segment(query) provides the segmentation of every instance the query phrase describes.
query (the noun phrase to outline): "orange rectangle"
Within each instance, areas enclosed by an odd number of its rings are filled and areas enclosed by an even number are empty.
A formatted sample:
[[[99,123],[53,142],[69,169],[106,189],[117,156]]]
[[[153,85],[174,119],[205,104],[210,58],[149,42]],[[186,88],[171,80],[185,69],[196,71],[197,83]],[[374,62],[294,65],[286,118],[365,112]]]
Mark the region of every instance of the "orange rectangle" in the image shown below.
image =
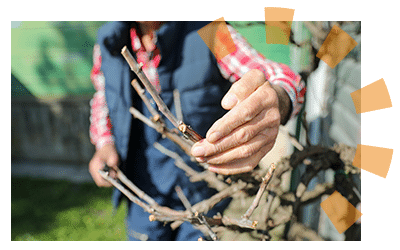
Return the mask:
[[[386,178],[389,170],[392,158],[393,153],[393,149],[390,149],[378,147],[362,145],[358,144],[357,147],[355,156],[353,162],[354,166],[372,173],[382,177]]]
[[[351,93],[351,95],[357,114],[377,110],[392,107],[392,104],[388,90],[383,78],[379,80]]]
[[[207,25],[199,30],[198,29],[198,33],[202,39],[216,58],[218,62],[219,61],[226,56],[236,51],[236,47],[234,43],[228,28],[225,21],[223,17],[218,19]]]
[[[294,9],[283,8],[277,7],[266,7],[265,10],[265,21],[293,21],[294,11]]]
[[[320,204],[321,207],[327,215],[337,230],[340,234],[344,232],[352,225],[362,216],[361,212],[357,209],[349,202],[348,202],[346,198],[342,196],[339,192],[336,191]]]
[[[338,63],[345,58],[345,57],[358,43],[349,35],[344,31],[338,27],[339,26],[334,25],[328,35],[324,42],[320,48],[316,56],[326,63],[332,68],[335,68]]]
[[[266,43],[269,44],[277,44],[288,45],[290,36],[291,26],[292,22],[280,21],[269,21],[265,23],[266,39]]]

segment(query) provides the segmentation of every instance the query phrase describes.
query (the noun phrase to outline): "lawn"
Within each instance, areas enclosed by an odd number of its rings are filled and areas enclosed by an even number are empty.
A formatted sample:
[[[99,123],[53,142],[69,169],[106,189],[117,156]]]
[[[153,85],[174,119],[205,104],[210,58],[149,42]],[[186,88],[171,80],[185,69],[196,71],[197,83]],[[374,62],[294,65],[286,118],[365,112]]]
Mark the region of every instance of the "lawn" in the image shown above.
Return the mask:
[[[99,188],[93,184],[77,184],[66,181],[44,180],[25,178],[11,178],[11,240],[16,241],[27,240],[50,241],[117,241],[126,240],[124,217],[126,210],[126,204],[124,203],[116,210],[112,208],[111,199],[112,189],[106,188]]]

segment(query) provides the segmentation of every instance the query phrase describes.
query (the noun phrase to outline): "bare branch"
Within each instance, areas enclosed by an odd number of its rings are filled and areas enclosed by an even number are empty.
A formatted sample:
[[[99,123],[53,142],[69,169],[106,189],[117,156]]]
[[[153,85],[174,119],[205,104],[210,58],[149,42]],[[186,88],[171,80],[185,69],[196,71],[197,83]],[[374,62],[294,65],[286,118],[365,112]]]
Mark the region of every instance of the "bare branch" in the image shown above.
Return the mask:
[[[205,230],[203,229],[201,230],[207,232],[212,240],[217,240],[217,236],[216,235],[213,231],[210,226],[207,222],[205,218],[202,214],[195,211],[193,209],[190,203],[187,198],[184,194],[182,190],[179,186],[176,186],[175,189],[178,195],[178,196],[183,204],[185,206],[186,210],[190,211],[194,217],[196,217],[200,224],[204,226]]]
[[[159,95],[158,92],[151,82],[149,81],[147,77],[143,72],[141,68],[142,68],[142,66],[138,64],[129,51],[126,46],[124,46],[121,52],[121,53],[124,57],[128,63],[131,69],[138,77],[156,103],[161,113],[163,113],[173,125],[174,127],[178,128],[179,124],[179,122],[177,119],[171,112]]]
[[[145,201],[152,207],[158,206],[154,199],[153,199],[131,182],[122,172],[123,171],[118,170],[117,173],[118,179],[136,194],[137,196]]]
[[[139,82],[135,79],[133,79],[131,83],[134,88],[138,94],[140,98],[141,98],[148,109],[152,115],[153,116],[153,120],[156,120],[156,118],[160,117],[160,116],[156,110],[152,106],[150,101],[145,94],[145,90],[140,86]]]
[[[183,116],[181,103],[179,90],[177,89],[176,88],[173,92],[174,102],[176,114],[176,116],[179,121],[183,121]]]
[[[290,132],[286,130],[286,129],[281,126],[279,127],[279,131],[286,135],[287,136],[288,136],[290,142],[294,147],[300,151],[303,151],[304,150],[304,146],[302,146],[296,138],[289,133]]]
[[[177,193],[177,194],[185,208],[193,214],[195,213],[195,212],[192,207],[186,196],[184,194],[181,188],[179,187],[181,186],[175,186],[175,190]]]
[[[272,203],[274,198],[274,194],[273,196],[272,192],[269,192],[267,198],[267,202],[265,206],[264,207],[261,212],[261,216],[260,217],[266,222],[268,221],[270,212],[271,211]]]
[[[99,174],[106,180],[108,181],[115,187],[123,193],[127,197],[133,202],[143,208],[146,212],[151,213],[155,212],[154,211],[150,206],[146,204],[136,197],[128,190],[120,184],[114,179],[109,176],[108,173],[102,170],[99,170]]]
[[[320,197],[325,194],[329,194],[333,193],[334,189],[334,185],[329,183],[324,183],[322,184],[317,184],[313,190],[309,191],[305,191],[304,193],[301,197],[300,201],[302,204],[306,204]],[[291,193],[286,193],[281,195],[280,198],[288,201],[295,202],[295,197],[294,193],[290,192]]]
[[[247,183],[240,181],[238,182],[233,184],[227,188],[214,195],[208,199],[200,202],[192,206],[194,210],[199,212],[206,213],[213,207],[218,203],[224,199],[243,189],[247,186]]]
[[[215,205],[224,199],[230,196],[243,189],[247,186],[247,183],[241,181],[236,183],[235,183],[230,186],[227,188],[219,192],[208,199],[200,202],[192,206],[193,210],[200,213],[206,213]],[[175,229],[180,226],[182,222],[181,221],[177,221],[173,223],[172,223],[170,228]]]
[[[253,212],[257,207],[261,198],[261,197],[265,190],[276,168],[274,164],[272,164],[269,169],[268,173],[266,175],[263,179],[255,198],[249,208],[242,217],[244,219],[249,219]]]
[[[215,189],[219,191],[226,189],[228,185],[222,181],[218,179],[214,173],[208,171],[200,173],[196,171],[186,164],[182,158],[176,153],[167,149],[157,142],[153,144],[155,148],[159,150],[159,151],[175,160],[175,165],[179,168],[183,170],[190,178],[192,182],[199,181],[203,181],[207,182],[210,187]]]
[[[128,63],[132,71],[137,75],[139,79],[145,87],[157,105],[161,113],[164,114],[167,119],[187,137],[195,143],[203,138],[197,133],[189,126],[183,123],[183,121],[179,121],[172,113],[164,102],[159,95],[157,90],[151,83],[141,69],[143,66],[138,64],[129,51],[125,45],[121,52],[124,57]]]
[[[129,110],[131,114],[132,114],[134,118],[138,119],[144,123],[148,126],[156,130],[161,133],[163,129],[161,126],[157,126],[157,124],[156,124],[145,116],[139,111],[136,108],[132,107]]]
[[[191,148],[193,143],[190,141],[186,140],[180,136],[176,133],[173,132],[168,129],[161,123],[157,123],[151,120],[144,116],[141,112],[136,109],[132,107],[131,107],[129,111],[131,112],[134,117],[140,120],[157,131],[158,132],[169,139],[180,147],[187,155],[191,155]]]
[[[194,142],[197,142],[203,139],[203,137],[192,129],[191,127],[185,124],[181,121],[178,127],[179,130],[190,140]]]

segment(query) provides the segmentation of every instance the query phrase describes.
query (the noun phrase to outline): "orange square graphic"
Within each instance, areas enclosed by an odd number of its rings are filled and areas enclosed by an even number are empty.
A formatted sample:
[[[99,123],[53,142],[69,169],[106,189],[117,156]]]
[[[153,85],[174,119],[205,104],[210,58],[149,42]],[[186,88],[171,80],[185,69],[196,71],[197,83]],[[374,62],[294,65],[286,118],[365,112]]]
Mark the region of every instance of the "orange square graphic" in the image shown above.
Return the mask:
[[[351,93],[351,96],[357,113],[363,113],[381,109],[392,107],[391,99],[386,85],[384,79],[381,79]]]
[[[225,21],[223,17],[216,20],[197,31],[202,39],[216,58],[218,62],[219,61],[226,56],[236,51],[236,47],[234,43]]]
[[[290,34],[294,13],[294,9],[279,8],[273,7],[265,8],[265,19],[266,41],[267,44],[279,44],[288,45],[289,41]]]
[[[290,36],[291,26],[292,22],[290,20],[289,22],[285,21],[268,21],[265,23],[266,37],[266,43],[269,44],[277,44],[288,45]]]
[[[343,233],[361,217],[362,213],[357,209],[349,202],[348,202],[346,198],[342,196],[339,192],[336,191],[320,204],[322,208],[329,218],[339,233]]]
[[[384,178],[387,176],[390,166],[392,158],[393,153],[393,149],[384,148],[371,146],[362,145],[358,144],[357,147],[355,156],[353,160],[353,164],[354,166],[372,173]]]
[[[338,27],[339,26],[334,25],[328,35],[318,52],[316,56],[322,60],[332,68],[335,68],[338,63],[345,58],[345,57],[358,43],[349,35],[344,31]]]

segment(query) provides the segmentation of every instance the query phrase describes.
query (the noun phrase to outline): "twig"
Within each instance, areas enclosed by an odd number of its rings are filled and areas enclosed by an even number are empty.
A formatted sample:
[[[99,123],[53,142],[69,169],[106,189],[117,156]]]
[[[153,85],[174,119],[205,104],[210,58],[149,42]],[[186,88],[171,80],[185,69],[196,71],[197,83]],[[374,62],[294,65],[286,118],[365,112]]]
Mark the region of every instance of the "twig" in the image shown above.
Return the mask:
[[[203,138],[188,125],[184,124],[183,121],[179,121],[172,113],[164,102],[161,98],[156,89],[151,83],[143,72],[142,69],[142,65],[138,64],[129,51],[125,45],[121,52],[124,57],[128,63],[132,71],[137,75],[139,79],[145,87],[156,103],[161,113],[164,114],[174,127],[178,128],[186,137],[194,142],[197,142]]]
[[[211,228],[204,216],[204,215],[200,213],[201,214],[197,214],[197,216],[196,216],[200,223],[205,226],[210,237],[213,241],[214,241],[218,240],[217,236]]]
[[[333,184],[328,183],[324,183],[322,184],[317,184],[313,190],[309,191],[305,191],[303,195],[301,196],[300,201],[303,205],[304,205],[316,199],[325,194],[332,194],[335,188]],[[280,198],[291,202],[295,202],[296,198],[293,192],[289,192],[291,193],[285,193],[281,195],[280,194]]]
[[[109,176],[108,173],[102,170],[98,170],[99,174],[106,180],[108,181],[115,187],[125,195],[133,202],[143,208],[146,212],[151,213],[155,212],[154,211],[148,204],[146,204],[136,197],[128,190],[120,184],[114,179]]]
[[[213,231],[210,226],[207,222],[205,218],[202,214],[195,211],[193,209],[190,203],[187,198],[184,194],[182,190],[179,186],[176,186],[175,189],[183,205],[185,206],[186,210],[190,211],[192,214],[193,215],[198,219],[199,223],[205,227],[207,232],[212,240],[216,241],[217,240],[217,236],[216,235]]]
[[[173,132],[169,130],[164,126],[160,123],[156,123],[146,117],[139,111],[133,107],[131,107],[129,111],[130,111],[133,116],[138,119],[145,123],[147,125],[151,127],[161,134],[169,139],[180,147],[187,155],[191,155],[191,148],[193,143],[190,141],[188,141],[183,138],[176,133]]]
[[[179,198],[186,209],[187,210],[191,212],[193,214],[195,214],[195,212],[192,207],[186,196],[184,194],[181,188],[179,187],[181,186],[175,186],[175,190]]]
[[[178,127],[178,128],[187,138],[188,139],[194,142],[197,142],[203,139],[203,137],[192,129],[190,126],[185,124],[181,121]]]
[[[261,198],[261,197],[265,190],[275,170],[276,166],[273,164],[272,163],[269,169],[269,170],[263,180],[256,195],[256,196],[248,210],[245,213],[242,217],[244,219],[249,219],[253,212],[257,207]]]
[[[117,173],[117,175],[118,179],[130,189],[140,198],[147,202],[151,207],[155,207],[158,206],[154,199],[153,199],[131,182],[122,172],[123,171],[118,170]]]
[[[271,192],[269,192],[267,198],[267,202],[263,209],[261,213],[261,217],[266,223],[268,221],[270,212],[274,197],[275,197],[275,193]]]
[[[235,193],[243,189],[247,186],[247,183],[240,181],[238,182],[233,184],[227,188],[219,192],[208,199],[200,202],[192,206],[194,210],[200,213],[206,213],[215,205],[224,199],[231,196]],[[171,228],[174,229],[178,228],[182,223],[182,221],[177,221],[171,224]]]
[[[136,108],[132,107],[129,110],[131,114],[132,114],[134,118],[138,119],[144,123],[148,126],[156,130],[161,133],[162,133],[163,129],[161,126],[157,126],[157,124],[156,124],[145,116],[139,111]]]
[[[134,88],[138,94],[140,98],[141,98],[148,109],[152,115],[153,116],[153,120],[156,120],[161,118],[157,111],[152,106],[150,101],[145,94],[145,90],[140,86],[139,82],[135,79],[133,79],[131,83]]]
[[[157,150],[175,160],[175,165],[181,169],[186,172],[187,175],[191,177],[192,176],[199,174],[199,173],[187,165],[181,157],[177,153],[167,149],[159,143],[157,142],[156,141],[153,145]]]
[[[288,136],[289,140],[289,141],[294,147],[300,151],[303,151],[304,150],[304,146],[302,146],[296,138],[289,133],[289,131],[288,131],[281,126],[279,127],[279,131],[283,133]]]
[[[167,207],[161,206],[148,196],[141,190],[135,186],[135,192],[139,193],[144,199],[149,200],[152,205],[146,204],[136,197],[127,189],[116,180],[110,177],[107,172],[103,171],[104,170],[99,170],[100,175],[106,180],[110,182],[110,183],[120,191],[129,199],[133,202],[141,207],[147,212],[151,214],[149,218],[150,221],[154,220],[154,218],[158,217],[162,217],[166,221],[172,221],[177,220],[178,217],[180,221],[182,218],[186,218],[188,215],[186,212],[173,210]]]
[[[194,205],[193,206],[194,210],[199,212],[206,213],[215,205],[224,199],[243,189],[247,186],[247,183],[240,181],[238,182],[233,184],[227,188],[219,192],[208,199],[200,202]]]
[[[179,121],[183,121],[183,116],[181,103],[179,90],[177,89],[176,88],[173,92],[174,102],[176,114],[176,116]]]
[[[179,122],[177,119],[171,112],[159,95],[155,87],[151,83],[148,79],[147,77],[142,70],[142,65],[139,65],[133,57],[131,53],[129,51],[125,45],[122,49],[121,53],[124,57],[128,63],[131,69],[138,77],[156,103],[161,113],[163,113],[171,122],[174,126],[178,128],[179,124]]]
[[[228,185],[222,181],[218,179],[214,173],[208,171],[200,173],[196,171],[186,164],[182,158],[176,153],[172,151],[167,149],[157,142],[152,145],[162,153],[170,157],[175,160],[175,164],[176,166],[184,171],[190,177],[191,181],[203,181],[207,182],[210,187],[215,189],[219,191],[226,189]]]

